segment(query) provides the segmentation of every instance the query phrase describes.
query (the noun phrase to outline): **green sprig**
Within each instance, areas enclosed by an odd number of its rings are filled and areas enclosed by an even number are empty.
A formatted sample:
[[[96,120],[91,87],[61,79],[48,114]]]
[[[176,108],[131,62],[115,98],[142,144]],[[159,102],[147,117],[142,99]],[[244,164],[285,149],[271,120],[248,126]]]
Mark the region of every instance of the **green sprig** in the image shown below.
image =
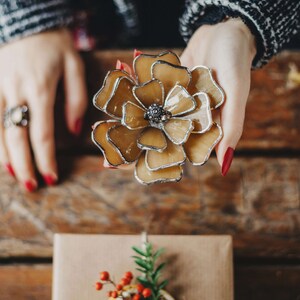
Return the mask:
[[[140,256],[133,256],[134,260],[137,265],[136,270],[140,271],[144,276],[138,276],[137,279],[142,285],[152,290],[152,294],[149,300],[159,300],[161,296],[160,294],[161,290],[165,288],[168,284],[168,280],[160,281],[161,273],[165,267],[166,263],[165,262],[161,263],[157,266],[157,262],[159,257],[163,254],[164,250],[163,248],[159,249],[155,252],[153,252],[153,247],[151,243],[145,243],[143,250],[135,246],[131,248]]]

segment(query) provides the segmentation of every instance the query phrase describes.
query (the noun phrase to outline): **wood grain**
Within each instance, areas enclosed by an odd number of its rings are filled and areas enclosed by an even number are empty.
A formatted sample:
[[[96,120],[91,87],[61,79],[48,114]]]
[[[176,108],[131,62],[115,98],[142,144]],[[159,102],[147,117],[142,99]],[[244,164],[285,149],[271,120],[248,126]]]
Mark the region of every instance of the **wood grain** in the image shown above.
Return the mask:
[[[0,257],[20,256],[50,257],[52,253],[52,236],[54,232],[89,233],[139,233],[143,230],[158,234],[232,234],[234,238],[235,255],[245,257],[300,257],[300,246],[299,181],[300,159],[276,158],[236,158],[226,179],[220,175],[219,167],[214,157],[204,167],[190,167],[186,169],[183,180],[177,184],[164,184],[147,187],[136,182],[131,171],[109,170],[101,168],[102,160],[96,156],[75,156],[73,157],[61,157],[62,165],[62,180],[60,185],[50,188],[42,188],[36,193],[26,194],[17,187],[14,180],[1,173],[0,194],[1,199],[0,224]]]
[[[288,76],[292,65],[296,67],[300,70],[300,52],[286,52],[280,54],[269,63],[265,68],[258,70],[252,71],[252,84],[246,114],[244,133],[237,150],[250,151],[256,151],[260,150],[269,151],[275,150],[279,151],[300,150],[300,124],[299,120],[300,114],[300,103],[299,99],[300,91],[300,86],[291,84]],[[92,143],[90,137],[91,125],[97,121],[106,117],[92,105],[92,96],[99,90],[102,85],[103,79],[107,71],[115,68],[115,62],[119,59],[131,65],[132,59],[132,51],[116,51],[101,51],[83,56],[86,63],[88,88],[90,95],[89,109],[85,121],[84,132],[81,139],[77,141],[67,133],[63,123],[62,107],[60,107],[57,118],[58,130],[57,135],[59,136],[58,143],[60,149],[64,149],[80,151],[95,151],[95,147]],[[146,53],[158,53],[162,50],[145,50]],[[59,96],[63,98],[62,91]],[[62,104],[62,100],[57,102]],[[175,51],[179,54],[180,50]]]

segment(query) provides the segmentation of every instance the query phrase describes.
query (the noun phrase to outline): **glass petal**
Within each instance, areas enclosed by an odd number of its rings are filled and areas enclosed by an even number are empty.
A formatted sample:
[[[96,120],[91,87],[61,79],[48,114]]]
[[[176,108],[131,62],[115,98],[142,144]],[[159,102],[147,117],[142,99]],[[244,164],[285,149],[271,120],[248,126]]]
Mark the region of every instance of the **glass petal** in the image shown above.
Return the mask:
[[[168,94],[171,89],[176,85],[180,85],[186,88],[188,86],[191,79],[191,75],[189,70],[187,68],[180,66],[173,65],[167,62],[161,61],[157,61],[152,65],[152,69],[151,71],[152,75],[152,79],[156,79],[161,81],[163,84],[165,93]]]
[[[150,81],[138,86],[134,86],[133,91],[133,93],[145,108],[148,108],[151,104],[156,103],[160,105],[163,105],[164,95],[164,90],[163,86],[161,82],[157,80],[152,80]]]
[[[105,109],[107,114],[118,119],[122,118],[122,108],[123,104],[129,101],[133,102],[131,103],[139,104],[135,98],[132,91],[134,84],[131,80],[125,77],[121,77],[123,78],[119,78],[116,84],[115,90],[112,96],[108,102],[107,103]]]
[[[139,129],[147,127],[150,123],[144,118],[145,110],[139,106],[129,101],[123,105],[123,111],[122,124],[128,128],[131,129]]]
[[[153,171],[162,169],[174,166],[183,164],[186,158],[186,156],[184,152],[183,147],[178,145],[173,144],[171,141],[167,140],[167,147],[164,151],[160,152],[148,150],[146,153],[146,163],[149,170]]]
[[[209,98],[206,93],[201,92],[194,95],[194,98],[197,104],[197,108],[190,114],[187,115],[186,118],[193,120],[194,130],[193,128],[193,133],[203,133],[209,130],[213,124],[212,115]]]
[[[140,135],[142,131],[142,129],[138,130],[131,130],[126,127],[122,125],[118,125],[118,126],[113,127],[108,131],[107,136],[108,140],[120,151],[121,155],[125,161],[127,163],[131,163],[135,161],[138,157],[140,154],[142,150],[138,148],[137,144],[137,140]]]
[[[138,181],[143,184],[161,183],[172,182],[178,182],[182,177],[182,168],[180,165],[155,171],[152,171],[147,168],[145,158],[145,154],[142,154],[140,158],[139,158],[135,168],[135,176]]]
[[[189,138],[187,142],[183,145],[187,156],[190,162],[194,165],[203,165],[208,159],[213,149],[222,138],[222,131],[220,125],[214,123],[210,130],[203,134],[192,133]]]
[[[118,166],[125,163],[124,162],[124,161],[120,155],[120,154],[116,148],[107,140],[107,133],[111,128],[120,124],[119,122],[108,120],[109,121],[104,121],[96,123],[94,128],[92,132],[92,139],[95,144],[99,147],[107,161],[111,166]]]
[[[167,96],[166,101],[165,99],[164,109],[167,110],[172,113],[172,116],[176,116],[184,114],[193,111],[196,107],[196,102],[194,98],[188,93],[186,89],[179,85],[175,85],[171,90]]]
[[[193,95],[199,92],[203,92],[207,93],[211,101],[211,106],[213,109],[217,108],[222,105],[225,99],[225,96],[223,91],[213,78],[211,70],[207,67],[203,66],[198,66],[193,69],[191,73],[192,75],[192,79],[188,88],[188,90],[192,96]]]
[[[167,142],[165,136],[161,130],[153,127],[149,127],[144,130],[139,138],[137,143],[138,143],[139,148],[143,149],[144,150],[153,150],[160,151],[164,150],[167,146]]]
[[[116,83],[118,79],[122,77],[126,77],[129,78],[129,74],[121,70],[113,70],[108,72],[104,80],[103,86],[101,88],[95,95],[93,99],[93,102],[96,107],[103,111],[104,111],[105,107],[107,103],[113,95]]]
[[[172,118],[164,124],[163,129],[168,138],[176,145],[180,145],[186,142],[188,138],[194,127],[193,126],[193,121],[188,119],[178,118]]]
[[[142,54],[135,58],[133,64],[135,75],[136,73],[137,81],[140,83],[144,83],[149,81],[152,79],[151,74],[151,67],[153,63],[159,60],[165,61],[170,63],[174,65],[180,65],[180,61],[178,57],[175,53],[169,51],[165,51],[157,55]]]

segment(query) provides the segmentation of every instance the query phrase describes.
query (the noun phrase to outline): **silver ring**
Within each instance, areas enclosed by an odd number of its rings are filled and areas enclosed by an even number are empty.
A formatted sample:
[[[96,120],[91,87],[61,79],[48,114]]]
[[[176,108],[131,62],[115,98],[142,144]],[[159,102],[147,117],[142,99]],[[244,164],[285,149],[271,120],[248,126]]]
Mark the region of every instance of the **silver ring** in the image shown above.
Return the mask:
[[[12,108],[6,109],[3,116],[3,120],[4,128],[8,128],[12,126],[14,126],[27,127],[29,123],[29,111],[28,106],[24,105],[19,105],[21,106],[16,106]]]

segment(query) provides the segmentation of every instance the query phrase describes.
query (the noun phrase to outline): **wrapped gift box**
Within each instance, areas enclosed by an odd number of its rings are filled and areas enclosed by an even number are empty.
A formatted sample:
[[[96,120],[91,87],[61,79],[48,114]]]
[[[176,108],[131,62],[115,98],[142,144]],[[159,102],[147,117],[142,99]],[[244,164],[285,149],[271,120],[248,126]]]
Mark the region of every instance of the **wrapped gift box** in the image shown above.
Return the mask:
[[[167,289],[176,300],[233,300],[232,240],[230,236],[207,236],[149,235],[149,240],[155,248],[165,248],[163,260],[169,261],[162,277],[171,279]],[[141,236],[137,235],[92,235],[56,234],[54,242],[54,263],[52,300],[107,300],[105,291],[96,291],[93,284],[98,280],[99,272],[105,270],[110,272],[118,281],[126,271],[131,271],[135,274],[135,267],[132,257],[133,253],[132,246],[141,246]]]

